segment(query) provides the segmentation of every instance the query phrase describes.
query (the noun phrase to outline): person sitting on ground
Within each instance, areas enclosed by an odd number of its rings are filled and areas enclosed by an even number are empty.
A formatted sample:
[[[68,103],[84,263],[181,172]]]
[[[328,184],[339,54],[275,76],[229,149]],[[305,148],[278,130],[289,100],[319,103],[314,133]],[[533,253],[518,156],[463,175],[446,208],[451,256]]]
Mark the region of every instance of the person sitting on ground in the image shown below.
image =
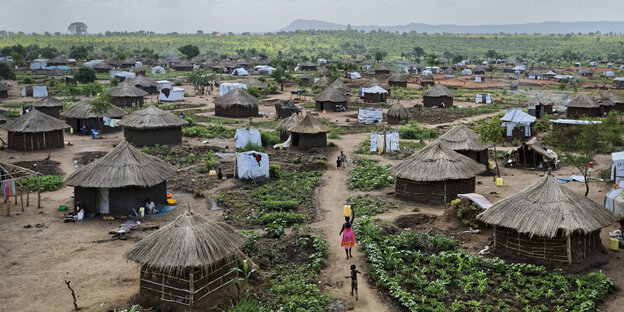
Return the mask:
[[[219,180],[222,180],[224,176],[220,167],[219,169],[218,167],[217,172],[217,176]]]
[[[351,272],[350,276],[346,276],[345,278],[350,278],[352,279],[351,288],[351,293],[353,297],[354,291],[355,291],[356,302],[357,300],[358,302],[358,297],[357,292],[358,294],[358,289],[357,274],[361,274],[361,272],[356,269],[356,265],[354,264],[352,264],[350,268]]]
[[[156,208],[155,210],[155,205],[153,201],[148,197],[146,202],[145,207],[147,210],[149,214],[151,214],[159,212]]]
[[[81,202],[77,201],[75,204],[75,211],[74,220],[76,221],[80,221],[84,219],[84,209],[81,204]]]

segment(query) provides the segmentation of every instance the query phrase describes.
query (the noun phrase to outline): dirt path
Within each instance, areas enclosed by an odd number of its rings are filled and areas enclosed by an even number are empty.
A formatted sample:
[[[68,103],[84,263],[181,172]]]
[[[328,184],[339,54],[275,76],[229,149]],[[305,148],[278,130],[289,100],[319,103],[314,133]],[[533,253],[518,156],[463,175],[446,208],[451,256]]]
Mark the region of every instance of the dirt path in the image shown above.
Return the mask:
[[[372,288],[368,282],[369,272],[365,270],[365,255],[360,251],[358,246],[352,249],[352,259],[347,260],[344,250],[340,247],[341,237],[338,233],[344,221],[342,206],[350,195],[347,185],[347,180],[349,169],[339,170],[330,165],[330,169],[326,171],[323,177],[324,185],[319,189],[320,221],[313,225],[320,229],[329,244],[327,262],[327,266],[323,271],[320,278],[324,285],[331,287],[335,298],[345,301],[354,308],[353,311],[391,311],[387,305],[382,301],[378,291]],[[344,278],[349,274],[349,266],[354,263],[363,274],[358,280],[359,298],[358,302],[350,293],[350,280]],[[336,142],[349,158],[359,141],[351,136],[344,136]],[[340,152],[336,152],[328,157],[330,164],[334,163]]]

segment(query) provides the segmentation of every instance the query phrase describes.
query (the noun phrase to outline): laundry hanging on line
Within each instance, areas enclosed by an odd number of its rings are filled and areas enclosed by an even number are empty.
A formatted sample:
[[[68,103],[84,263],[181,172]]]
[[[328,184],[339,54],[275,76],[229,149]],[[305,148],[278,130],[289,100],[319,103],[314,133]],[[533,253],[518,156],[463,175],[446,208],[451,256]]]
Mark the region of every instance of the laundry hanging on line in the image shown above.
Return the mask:
[[[9,180],[6,180],[2,181],[3,185],[2,184],[3,188],[4,198],[8,198],[16,195],[15,182],[14,178]]]

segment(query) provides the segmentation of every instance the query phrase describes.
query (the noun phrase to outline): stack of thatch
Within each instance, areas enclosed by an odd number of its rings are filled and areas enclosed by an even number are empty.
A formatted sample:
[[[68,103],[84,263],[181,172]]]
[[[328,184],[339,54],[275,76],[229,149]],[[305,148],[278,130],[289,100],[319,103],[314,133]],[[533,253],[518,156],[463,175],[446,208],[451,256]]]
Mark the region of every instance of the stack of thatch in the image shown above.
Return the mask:
[[[267,84],[254,77],[246,77],[248,78],[244,79],[242,83],[249,87],[250,86],[255,86],[261,89],[267,88]]]
[[[225,258],[235,258],[242,257],[240,249],[245,241],[245,237],[226,224],[205,219],[199,216],[194,216],[186,212],[171,223],[146,237],[129,249],[125,255],[126,259],[137,262],[143,265],[145,269],[173,276],[183,276],[189,268],[198,268],[207,270],[211,264],[216,263]]]
[[[388,122],[391,124],[397,124],[401,121],[408,121],[410,117],[410,113],[409,112],[406,108],[399,103],[396,103],[388,110],[387,115]]]
[[[141,89],[146,92],[153,94],[158,92],[159,84],[155,81],[150,79],[143,75],[140,74],[130,79],[126,82],[131,85]]]
[[[169,112],[160,109],[153,105],[151,105],[145,109],[135,111],[116,124],[121,125],[119,126],[135,129],[151,129],[175,127],[179,127],[188,124],[188,122],[180,118]]]
[[[76,187],[91,188],[119,188],[136,186],[143,187],[151,187],[161,183],[175,174],[177,170],[175,168],[156,157],[142,153],[126,141],[124,140],[114,148],[111,152],[87,165],[76,170],[65,179],[65,184]]]

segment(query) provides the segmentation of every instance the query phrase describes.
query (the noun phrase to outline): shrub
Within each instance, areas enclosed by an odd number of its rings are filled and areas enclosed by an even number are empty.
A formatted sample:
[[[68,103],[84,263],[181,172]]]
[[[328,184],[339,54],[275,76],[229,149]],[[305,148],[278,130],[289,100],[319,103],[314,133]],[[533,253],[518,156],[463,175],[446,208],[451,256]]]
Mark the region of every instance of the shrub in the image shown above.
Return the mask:
[[[10,80],[14,80],[17,78],[13,69],[8,63],[4,62],[0,62],[0,79]],[[28,83],[32,83],[32,81]],[[26,77],[29,79],[31,78]],[[27,82],[22,82],[25,83]]]
[[[409,123],[408,125],[400,127],[398,131],[401,139],[430,139],[435,138],[439,135],[435,129],[428,129],[422,128],[418,126],[414,123]]]
[[[333,142],[330,142],[326,145],[329,147],[338,147],[338,146],[337,144]]]
[[[74,74],[74,78],[79,82],[84,84],[93,82],[97,79],[95,70],[89,67],[83,66],[78,69],[78,72]]]
[[[281,165],[271,164],[269,166],[269,171],[270,179],[279,179],[281,176]]]
[[[301,214],[290,212],[271,212],[262,216],[261,219],[262,224],[273,224],[273,223],[282,225],[287,226],[297,223],[301,223],[305,217]]]
[[[237,152],[255,151],[258,152],[264,152],[264,148],[261,146],[248,142],[245,146],[241,148],[237,148]]]
[[[63,176],[57,175],[49,175],[45,176],[40,176],[40,189],[42,192],[47,191],[54,191],[58,190],[63,187]],[[29,188],[32,192],[37,190],[37,177],[30,177],[27,182]]]
[[[269,131],[259,130],[259,131],[261,135],[261,141],[263,146],[266,147],[271,147],[275,145],[281,143],[281,141],[278,135],[273,131]]]
[[[272,238],[278,238],[284,235],[285,232],[283,226],[278,224],[273,223],[268,225],[264,228],[264,229],[266,233],[265,237]]]
[[[202,190],[196,189],[195,189],[193,194],[193,198],[204,198],[205,196]]]
[[[8,117],[17,117],[21,116],[21,109],[14,108],[16,109],[9,109],[5,112],[5,116]]]
[[[349,202],[358,216],[370,216],[378,214],[383,213],[391,209],[396,209],[399,207],[395,202],[378,198],[372,197],[367,194],[365,195],[360,195],[349,198]]]
[[[246,91],[251,95],[259,99],[263,98],[262,97],[262,93],[259,87],[257,86],[248,86]]]

